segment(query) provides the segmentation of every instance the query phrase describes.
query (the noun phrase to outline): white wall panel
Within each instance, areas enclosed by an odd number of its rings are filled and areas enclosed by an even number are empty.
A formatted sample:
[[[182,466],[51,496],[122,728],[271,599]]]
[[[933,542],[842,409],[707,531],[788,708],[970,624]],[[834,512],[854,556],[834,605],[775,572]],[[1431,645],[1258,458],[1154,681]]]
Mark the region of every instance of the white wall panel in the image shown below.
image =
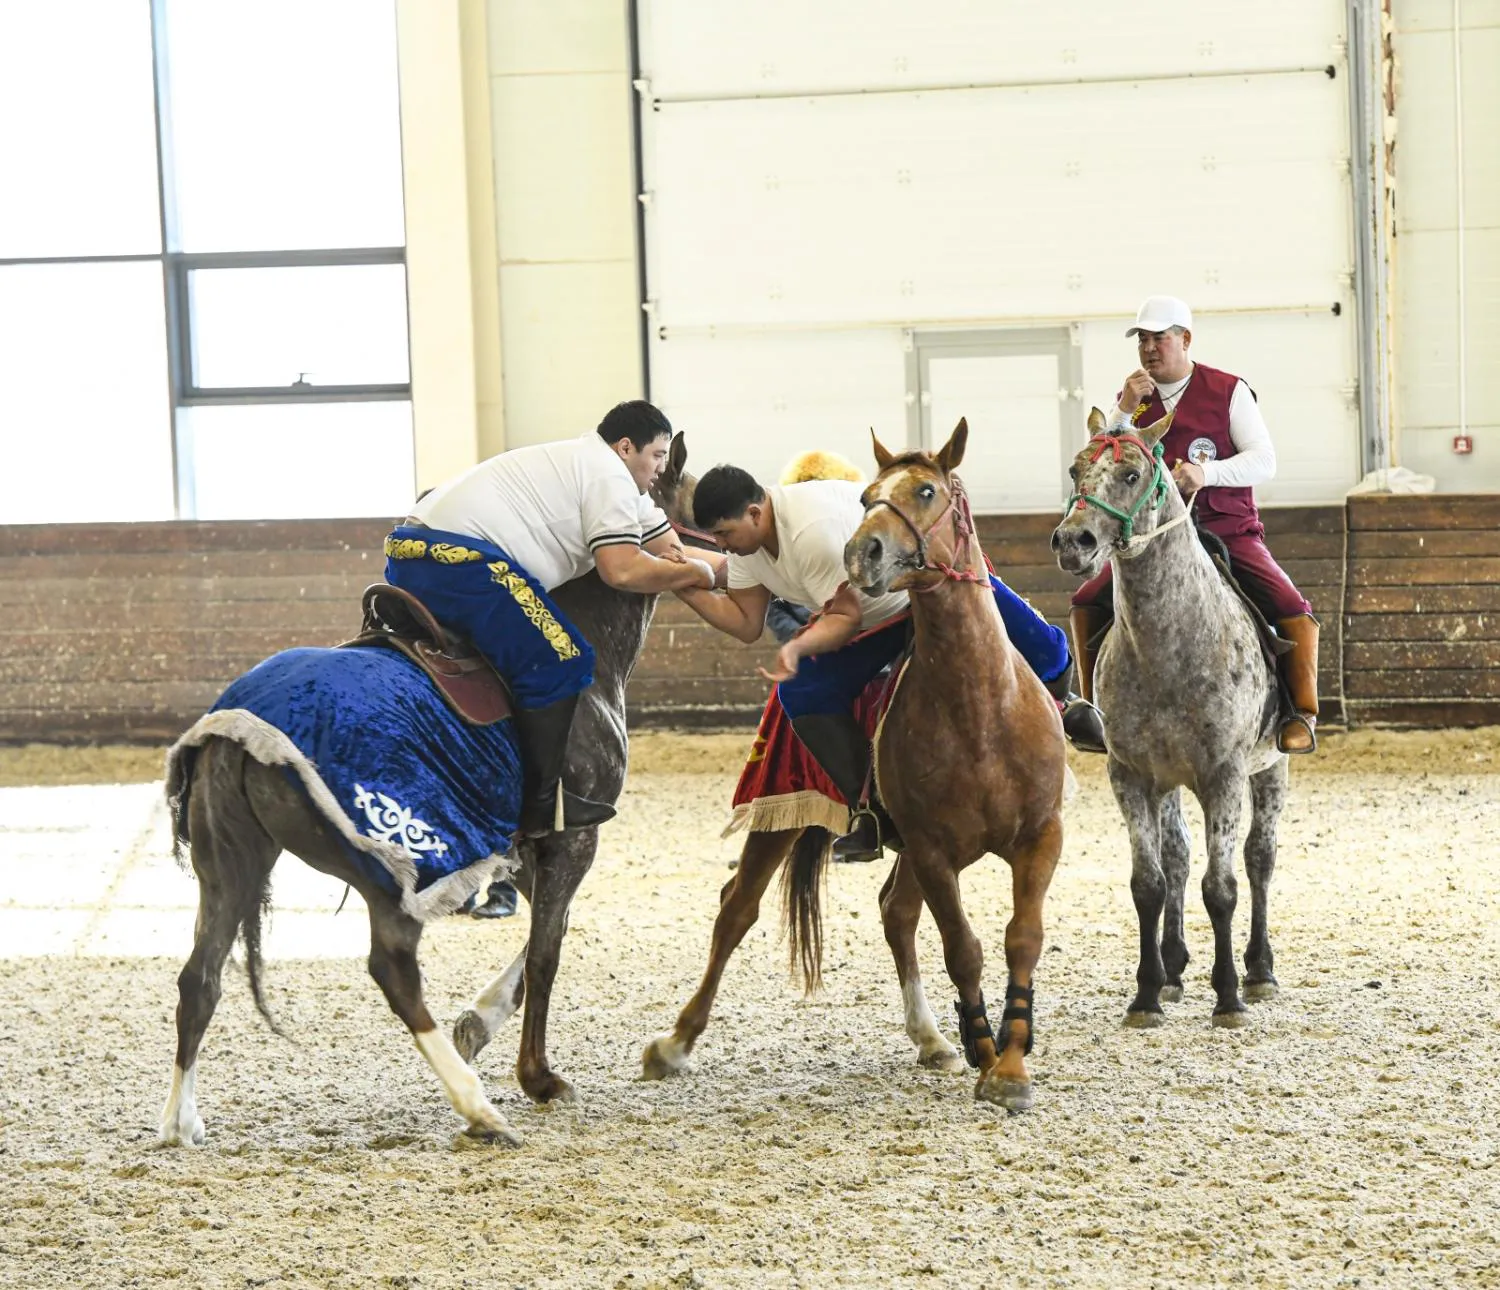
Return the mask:
[[[1461,112],[1455,120],[1453,3],[1449,0],[1394,0],[1398,135],[1396,148],[1397,234],[1394,256],[1397,460],[1411,469],[1437,477],[1441,491],[1500,490],[1500,214],[1500,167],[1495,164],[1500,114],[1500,0],[1465,0],[1459,11],[1463,24],[1457,40],[1462,72]],[[1463,428],[1474,438],[1472,456],[1453,454],[1452,440]],[[1460,128],[1463,134],[1463,218],[1460,222],[1457,165]],[[1463,227],[1462,318],[1460,314],[1460,223]],[[1467,354],[1466,375],[1460,373],[1460,326]]]
[[[1347,70],[1342,57],[1344,6],[1336,0],[1284,0],[1253,7],[1218,0],[1189,6],[1143,41],[1140,13],[1103,0],[1065,6],[830,0],[820,5],[642,0],[642,54],[654,107],[643,114],[648,290],[653,310],[652,391],[686,430],[699,420],[714,450],[770,476],[796,448],[834,446],[868,465],[863,427],[885,415],[895,441],[905,436],[903,329],[1010,330],[1057,322],[1079,322],[1087,396],[1077,418],[1080,443],[1088,403],[1108,404],[1136,356],[1122,332],[1141,297],[1162,290],[1186,297],[1199,315],[1198,352],[1205,361],[1244,373],[1258,389],[1282,459],[1279,479],[1259,493],[1266,503],[1334,500],[1358,478]],[[1008,382],[995,372],[994,388],[971,390],[971,422],[1005,421]],[[1021,490],[1045,505],[1041,474]]]
[[[1173,8],[1170,22],[1157,22],[1138,8],[1111,0],[1071,0],[1065,4],[1002,4],[992,0],[818,0],[759,0],[755,4],[707,0],[642,0],[642,68],[657,95],[724,97],[1003,81],[1208,73],[1334,63],[1343,33],[1343,5],[1336,0],[1198,0]]]
[[[716,462],[730,462],[751,471],[763,483],[776,481],[789,458],[811,447],[841,452],[873,478],[874,462],[869,433],[873,427],[887,446],[903,445],[906,437],[905,358],[899,332],[874,331],[821,333],[812,338],[790,333],[719,338],[692,335],[657,346],[653,354],[653,385],[659,402],[677,429],[687,434],[691,466],[697,474]]]
[[[665,105],[650,117],[648,266],[659,322],[671,327],[713,324],[1073,317],[1131,309],[1152,282],[1169,273],[1202,308],[1331,303],[1347,289],[1339,276],[1351,266],[1344,86],[1319,75],[838,98]]]

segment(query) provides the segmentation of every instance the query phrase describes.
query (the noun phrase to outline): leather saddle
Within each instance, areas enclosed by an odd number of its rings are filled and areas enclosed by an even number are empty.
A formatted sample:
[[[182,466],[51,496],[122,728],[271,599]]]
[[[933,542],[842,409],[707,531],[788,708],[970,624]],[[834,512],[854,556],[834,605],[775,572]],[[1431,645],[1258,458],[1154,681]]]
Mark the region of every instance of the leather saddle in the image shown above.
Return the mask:
[[[416,596],[393,585],[378,583],[367,587],[362,598],[363,628],[358,636],[341,644],[340,648],[376,645],[395,649],[417,664],[434,683],[445,702],[461,719],[475,726],[488,726],[512,715],[513,707],[503,680],[469,640],[445,628]]]

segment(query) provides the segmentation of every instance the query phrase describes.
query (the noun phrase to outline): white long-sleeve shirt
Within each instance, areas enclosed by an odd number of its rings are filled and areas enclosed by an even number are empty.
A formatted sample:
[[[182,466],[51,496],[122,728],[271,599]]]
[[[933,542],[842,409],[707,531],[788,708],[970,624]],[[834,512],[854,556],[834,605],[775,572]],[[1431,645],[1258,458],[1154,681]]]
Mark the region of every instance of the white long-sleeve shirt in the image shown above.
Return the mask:
[[[1276,476],[1277,461],[1274,446],[1255,397],[1246,383],[1239,379],[1231,398],[1229,432],[1237,453],[1227,458],[1200,463],[1206,487],[1249,487],[1268,482]],[[1171,412],[1191,379],[1191,373],[1180,381],[1155,385],[1164,409]],[[1129,422],[1135,408],[1127,411],[1117,406],[1110,420]]]

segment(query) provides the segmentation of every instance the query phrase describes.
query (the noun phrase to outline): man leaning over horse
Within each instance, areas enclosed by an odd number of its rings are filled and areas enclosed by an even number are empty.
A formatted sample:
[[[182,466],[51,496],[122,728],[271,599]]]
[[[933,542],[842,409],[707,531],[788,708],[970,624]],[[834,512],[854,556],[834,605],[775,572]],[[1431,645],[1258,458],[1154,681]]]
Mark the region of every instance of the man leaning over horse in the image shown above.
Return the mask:
[[[778,685],[778,696],[797,736],[854,809],[865,797],[870,768],[870,744],[851,709],[866,685],[900,654],[908,641],[905,591],[869,597],[850,587],[844,561],[844,548],[864,521],[863,484],[844,480],[816,480],[764,488],[744,469],[720,464],[700,477],[694,497],[694,520],[729,552],[726,595],[687,590],[679,596],[711,625],[749,644],[761,638],[772,596],[821,614],[809,626],[781,647],[774,670],[761,674]],[[992,574],[993,594],[1008,635],[1057,700],[1066,699],[1071,666],[1065,634],[1044,619]],[[845,862],[877,859],[886,845],[900,849],[872,781],[866,810],[857,811],[850,830],[833,843],[834,858]]]
[[[525,785],[519,830],[529,836],[600,824],[614,816],[614,807],[567,792],[560,782],[579,694],[593,683],[594,650],[549,595],[555,588],[596,568],[603,582],[622,591],[650,593],[712,587],[716,571],[710,562],[686,556],[667,517],[646,494],[667,465],[672,432],[667,416],[648,402],[636,400],[614,406],[595,429],[571,439],[509,450],[480,463],[426,494],[385,542],[387,581],[419,597],[442,623],[469,636],[506,682],[512,696]]]
[[[1170,412],[1174,417],[1162,445],[1181,495],[1194,501],[1198,527],[1224,541],[1238,585],[1293,648],[1281,661],[1295,711],[1282,722],[1276,744],[1283,753],[1307,753],[1315,750],[1319,625],[1309,604],[1269,552],[1252,488],[1274,478],[1276,453],[1253,391],[1242,378],[1189,359],[1193,320],[1187,304],[1172,296],[1151,296],[1141,305],[1134,325],[1125,333],[1136,338],[1140,366],[1125,379],[1109,428],[1153,424]],[[1083,699],[1092,705],[1094,667],[1104,633],[1112,622],[1112,564],[1107,563],[1097,576],[1084,583],[1071,599],[1070,624]],[[1102,740],[1091,750],[1104,752]]]

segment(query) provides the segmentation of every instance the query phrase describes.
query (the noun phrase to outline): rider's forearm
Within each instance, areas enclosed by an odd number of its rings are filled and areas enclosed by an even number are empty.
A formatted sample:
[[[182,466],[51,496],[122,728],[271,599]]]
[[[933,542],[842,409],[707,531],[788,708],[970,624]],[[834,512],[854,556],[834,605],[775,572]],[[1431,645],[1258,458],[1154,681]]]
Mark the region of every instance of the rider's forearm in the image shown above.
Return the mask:
[[[740,606],[729,596],[701,589],[690,589],[677,592],[680,599],[711,626],[743,642],[753,644],[761,638],[764,624],[753,622]]]
[[[712,570],[704,562],[692,559],[684,564],[661,559],[637,549],[633,558],[621,568],[607,572],[601,567],[599,571],[605,582],[619,590],[647,594],[681,590],[703,586],[703,569],[709,569],[708,576],[712,578]]]
[[[800,656],[815,656],[836,651],[848,643],[860,630],[860,621],[839,613],[829,612],[810,625],[797,639]]]

